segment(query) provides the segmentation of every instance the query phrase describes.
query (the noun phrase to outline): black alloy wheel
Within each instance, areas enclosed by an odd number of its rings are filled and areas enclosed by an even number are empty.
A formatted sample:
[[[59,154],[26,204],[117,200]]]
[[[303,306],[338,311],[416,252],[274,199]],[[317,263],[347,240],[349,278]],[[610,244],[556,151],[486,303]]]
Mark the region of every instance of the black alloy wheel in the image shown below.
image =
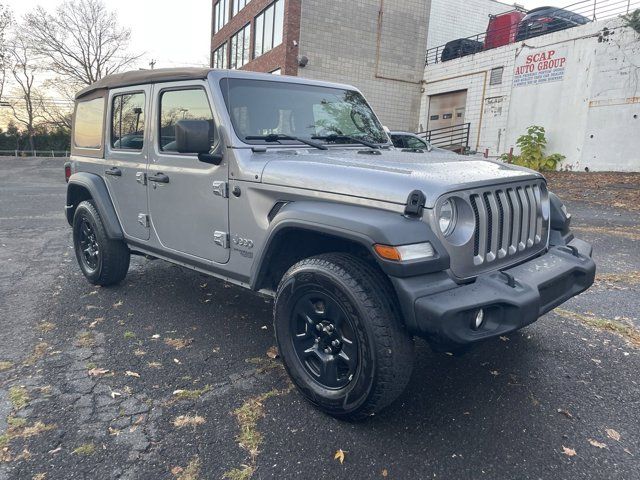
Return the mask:
[[[353,324],[348,315],[335,299],[325,292],[319,291],[312,291],[301,296],[296,302],[291,319],[291,339],[298,359],[311,377],[323,387],[329,389],[337,389],[344,388],[355,376],[358,366],[358,342],[354,330]]]

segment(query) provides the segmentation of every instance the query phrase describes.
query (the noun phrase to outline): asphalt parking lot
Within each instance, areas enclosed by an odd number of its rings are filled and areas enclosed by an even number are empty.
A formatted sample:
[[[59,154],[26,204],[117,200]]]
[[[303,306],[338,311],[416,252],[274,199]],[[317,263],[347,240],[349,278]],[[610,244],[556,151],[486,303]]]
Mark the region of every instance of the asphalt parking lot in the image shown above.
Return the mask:
[[[65,188],[61,159],[0,159],[0,479],[127,479],[314,478],[633,479],[640,478],[640,206],[628,198],[640,188],[640,174],[623,184],[593,186],[591,174],[574,174],[575,182],[553,175],[551,186],[562,196],[565,187],[577,234],[594,244],[599,279],[593,288],[522,331],[484,344],[461,357],[432,352],[424,342],[417,341],[416,366],[409,387],[393,407],[363,423],[342,423],[313,409],[292,389],[278,360],[266,354],[274,343],[269,300],[180,267],[134,256],[127,280],[115,288],[95,288],[86,282],[77,267],[71,244],[71,233],[62,214]],[[610,202],[602,192],[608,188],[622,192]],[[344,464],[333,458],[338,450],[344,451]]]

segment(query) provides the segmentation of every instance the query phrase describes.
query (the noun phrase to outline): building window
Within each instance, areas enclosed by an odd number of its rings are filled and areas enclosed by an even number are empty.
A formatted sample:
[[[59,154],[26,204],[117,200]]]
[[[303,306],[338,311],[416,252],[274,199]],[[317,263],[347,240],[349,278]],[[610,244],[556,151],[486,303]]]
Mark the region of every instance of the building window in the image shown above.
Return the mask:
[[[504,67],[498,67],[492,69],[490,75],[490,85],[497,85],[502,84],[503,73],[504,71]]]
[[[258,57],[274,48],[282,43],[283,36],[284,4],[284,0],[276,0],[259,15],[255,18],[255,34],[254,57]]]
[[[226,42],[219,46],[213,53],[213,68],[220,69],[227,68],[227,44]]]
[[[214,17],[213,34],[217,33],[229,20],[229,9],[228,0],[218,0],[213,8]]]
[[[111,125],[111,147],[115,149],[132,150],[142,150],[144,143],[144,139],[145,117],[144,113],[145,105],[145,95],[141,93],[114,96],[113,101]]]
[[[232,37],[230,41],[231,48],[230,51],[230,68],[233,69],[239,68],[246,64],[250,61],[250,24],[247,24]]]
[[[234,16],[246,6],[251,0],[232,0],[233,3],[232,16]]]
[[[271,74],[276,75],[281,75],[282,73],[281,68],[278,68],[270,72]]]

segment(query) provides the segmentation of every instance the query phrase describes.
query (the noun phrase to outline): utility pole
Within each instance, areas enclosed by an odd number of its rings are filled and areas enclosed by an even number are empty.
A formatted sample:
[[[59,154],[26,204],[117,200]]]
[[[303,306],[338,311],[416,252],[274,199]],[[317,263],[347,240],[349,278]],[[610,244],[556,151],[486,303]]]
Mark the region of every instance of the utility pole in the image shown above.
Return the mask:
[[[149,63],[150,68],[153,69],[154,69],[156,63],[157,63],[155,59],[152,59]]]

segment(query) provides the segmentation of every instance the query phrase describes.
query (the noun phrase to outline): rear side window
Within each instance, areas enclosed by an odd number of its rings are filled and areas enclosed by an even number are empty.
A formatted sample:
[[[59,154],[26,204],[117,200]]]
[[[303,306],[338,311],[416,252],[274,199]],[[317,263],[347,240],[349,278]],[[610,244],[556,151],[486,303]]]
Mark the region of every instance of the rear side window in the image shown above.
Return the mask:
[[[111,125],[111,147],[115,149],[130,150],[142,150],[144,143],[145,113],[145,97],[144,93],[134,93],[114,96],[113,101]]]
[[[184,90],[167,91],[162,93],[160,103],[160,150],[168,152],[176,152],[175,133],[175,126],[178,121],[183,120],[206,120],[209,124],[209,136],[212,147],[215,143],[215,130],[212,112],[204,89],[186,89]]]
[[[92,149],[98,150],[102,148],[102,138],[104,119],[104,115],[105,99],[100,97],[90,100],[77,103],[75,118],[74,129],[74,144],[77,148]]]

